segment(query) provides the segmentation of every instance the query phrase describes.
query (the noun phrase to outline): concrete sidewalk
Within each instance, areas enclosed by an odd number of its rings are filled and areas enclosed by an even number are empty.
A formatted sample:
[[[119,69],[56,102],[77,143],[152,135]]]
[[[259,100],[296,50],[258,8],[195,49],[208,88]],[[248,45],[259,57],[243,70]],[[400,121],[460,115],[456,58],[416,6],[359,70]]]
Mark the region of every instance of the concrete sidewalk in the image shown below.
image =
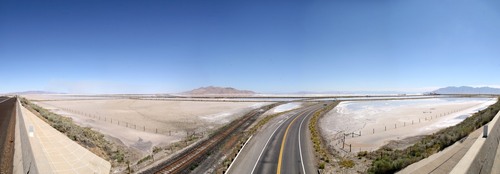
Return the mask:
[[[25,123],[25,127],[20,126],[20,129],[26,129],[28,133],[30,146],[32,147],[33,153],[39,173],[99,173],[109,173],[111,167],[110,163],[99,157],[73,141],[52,127],[22,106],[21,110]]]

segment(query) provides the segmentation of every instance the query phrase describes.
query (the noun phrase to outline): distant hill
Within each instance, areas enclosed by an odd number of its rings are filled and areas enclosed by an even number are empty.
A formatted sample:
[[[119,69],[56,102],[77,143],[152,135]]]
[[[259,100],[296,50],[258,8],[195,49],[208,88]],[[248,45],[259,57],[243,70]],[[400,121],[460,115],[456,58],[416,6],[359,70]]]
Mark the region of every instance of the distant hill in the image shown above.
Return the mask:
[[[327,91],[323,92],[305,91],[301,91],[293,93],[294,94],[305,94],[303,95],[310,94],[402,94],[407,93],[409,92],[395,91],[379,91],[373,90],[375,91]]]
[[[462,86],[460,87],[447,87],[438,89],[432,92],[432,93],[441,94],[500,94],[500,90],[499,88],[483,87],[476,87]]]
[[[209,86],[207,87],[203,87],[184,92],[181,94],[198,95],[211,95],[215,94],[224,95],[231,94],[242,95],[242,94],[246,95],[255,94],[255,92],[247,90],[239,90],[234,88],[228,87],[221,87]]]

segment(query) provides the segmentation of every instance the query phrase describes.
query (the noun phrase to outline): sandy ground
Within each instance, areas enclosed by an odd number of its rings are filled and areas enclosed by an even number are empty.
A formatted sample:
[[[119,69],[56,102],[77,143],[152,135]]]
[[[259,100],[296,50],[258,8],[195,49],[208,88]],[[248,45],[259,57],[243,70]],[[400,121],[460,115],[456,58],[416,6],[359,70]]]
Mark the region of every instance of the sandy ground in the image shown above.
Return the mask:
[[[180,101],[163,101],[122,99],[76,100],[58,100],[62,98],[53,97],[49,99],[54,101],[41,101],[33,102],[39,105],[61,115],[71,117],[77,124],[90,127],[107,135],[118,139],[125,145],[139,150],[143,152],[150,152],[153,147],[159,145],[167,145],[180,140],[190,134],[205,134],[241,116],[250,110],[264,105],[268,103],[244,102],[214,102]],[[48,97],[42,95],[33,97],[37,99],[47,100]]]
[[[366,101],[342,102],[320,120],[320,129],[323,135],[327,135],[326,138],[330,147],[341,150],[343,145],[342,140],[345,134],[345,142],[344,151],[349,152],[349,145],[350,143],[352,152],[375,150],[393,140],[398,140],[413,136],[429,134],[437,131],[443,128],[457,124],[472,114],[496,102],[496,99],[475,98],[451,99],[429,99],[390,101]]]

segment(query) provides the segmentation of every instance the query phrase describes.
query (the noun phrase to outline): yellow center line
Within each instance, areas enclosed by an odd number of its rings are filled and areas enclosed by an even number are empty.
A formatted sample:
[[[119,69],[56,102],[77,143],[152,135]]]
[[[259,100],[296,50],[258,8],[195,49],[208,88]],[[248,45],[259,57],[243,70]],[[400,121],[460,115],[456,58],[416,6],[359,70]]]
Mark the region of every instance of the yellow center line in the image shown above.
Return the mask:
[[[293,119],[288,126],[285,132],[282,142],[279,155],[277,171],[277,174],[280,174],[281,173],[281,169],[282,159],[284,148],[285,143],[288,131],[291,126],[295,121],[296,119],[306,112],[310,110],[306,110],[306,111],[301,112],[298,116]]]

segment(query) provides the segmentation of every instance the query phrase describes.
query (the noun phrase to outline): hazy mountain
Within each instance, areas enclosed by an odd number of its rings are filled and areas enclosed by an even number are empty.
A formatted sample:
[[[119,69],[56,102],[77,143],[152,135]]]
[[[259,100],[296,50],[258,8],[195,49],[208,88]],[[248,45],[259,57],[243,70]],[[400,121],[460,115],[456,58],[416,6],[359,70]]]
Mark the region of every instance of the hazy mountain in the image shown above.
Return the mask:
[[[207,87],[203,87],[195,89],[194,89],[190,91],[183,92],[183,94],[196,95],[216,94],[236,94],[240,95],[243,94],[247,95],[251,94],[255,94],[255,92],[247,90],[239,90],[234,88],[228,87],[221,87],[209,86]]]
[[[438,89],[432,92],[432,93],[441,94],[500,94],[500,90],[499,88],[483,87],[476,87],[462,86],[460,87],[447,87]]]
[[[327,91],[323,92],[305,91],[299,91],[291,94],[404,94],[409,92],[395,91]]]

